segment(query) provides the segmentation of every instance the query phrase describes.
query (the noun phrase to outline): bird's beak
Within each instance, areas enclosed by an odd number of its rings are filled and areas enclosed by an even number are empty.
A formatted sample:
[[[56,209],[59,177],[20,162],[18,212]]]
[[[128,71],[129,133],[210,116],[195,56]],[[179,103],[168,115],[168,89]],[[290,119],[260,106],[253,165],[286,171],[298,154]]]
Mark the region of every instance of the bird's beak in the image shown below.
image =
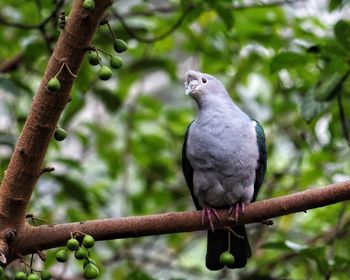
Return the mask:
[[[185,94],[188,95],[189,95],[194,92],[199,84],[200,84],[198,79],[199,79],[196,71],[190,70],[186,72],[185,83]]]

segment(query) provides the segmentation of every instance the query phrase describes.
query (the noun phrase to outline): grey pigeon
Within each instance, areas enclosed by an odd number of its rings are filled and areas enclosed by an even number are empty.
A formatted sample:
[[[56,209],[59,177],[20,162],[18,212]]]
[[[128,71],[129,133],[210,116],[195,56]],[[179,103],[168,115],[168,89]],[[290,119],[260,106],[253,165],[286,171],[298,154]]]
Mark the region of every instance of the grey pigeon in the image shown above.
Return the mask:
[[[254,201],[265,176],[267,160],[265,138],[263,128],[257,121],[250,118],[239,108],[235,105],[222,83],[213,76],[189,69],[186,73],[185,83],[186,91],[197,103],[199,110],[198,117],[187,127],[182,153],[182,164],[184,175],[195,205],[197,209],[202,209],[212,226],[211,214],[217,215],[215,209],[229,208],[234,209],[235,218],[244,211],[244,204]],[[211,270],[219,270],[225,266],[220,262],[220,255],[228,249],[235,259],[234,263],[226,265],[230,268],[237,268],[244,267],[251,256],[251,251],[244,224],[232,227],[232,232],[224,229],[208,231],[206,263],[207,268]],[[230,239],[230,248],[228,248]]]

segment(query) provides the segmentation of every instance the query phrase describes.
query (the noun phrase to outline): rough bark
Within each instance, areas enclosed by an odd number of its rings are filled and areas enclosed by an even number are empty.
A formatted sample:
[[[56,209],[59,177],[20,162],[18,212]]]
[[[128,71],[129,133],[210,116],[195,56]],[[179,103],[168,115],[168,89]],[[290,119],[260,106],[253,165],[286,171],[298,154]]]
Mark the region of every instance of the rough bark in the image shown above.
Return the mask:
[[[63,62],[66,62],[71,71],[76,74],[79,70],[81,64],[85,53],[85,48],[90,45],[92,38],[107,7],[111,4],[111,0],[101,0],[97,1],[94,10],[90,12],[82,8],[83,0],[76,0],[74,4],[64,29],[61,33],[49,62],[41,83],[33,100],[32,106],[4,177],[0,189],[0,239],[5,238],[3,233],[9,230],[15,233],[19,231],[25,223],[25,218],[26,208],[41,172],[43,160],[49,144],[51,140],[59,118],[63,110],[70,99],[70,92],[74,79],[65,66],[58,77],[61,83],[60,91],[54,92],[47,91],[47,82],[56,75],[61,67]],[[0,256],[7,253],[6,243],[0,241]]]
[[[209,223],[202,225],[202,215],[201,211],[190,211],[186,212],[169,213],[139,217],[129,217],[88,221],[77,223],[73,223],[33,227],[27,226],[17,239],[16,250],[24,254],[33,253],[37,249],[43,250],[64,245],[69,238],[71,233],[77,231],[92,235],[97,240],[104,240],[156,235],[182,232],[186,232],[210,229]],[[240,218],[239,223],[247,224],[265,221],[269,219],[297,212],[306,212],[306,210],[324,206],[332,204],[350,199],[350,181],[329,185],[324,187],[316,188],[284,196],[255,202],[246,206],[245,212]],[[214,224],[216,228],[220,228],[234,224],[233,217],[228,215],[228,210],[220,210],[219,213],[221,220],[220,222],[214,218]]]

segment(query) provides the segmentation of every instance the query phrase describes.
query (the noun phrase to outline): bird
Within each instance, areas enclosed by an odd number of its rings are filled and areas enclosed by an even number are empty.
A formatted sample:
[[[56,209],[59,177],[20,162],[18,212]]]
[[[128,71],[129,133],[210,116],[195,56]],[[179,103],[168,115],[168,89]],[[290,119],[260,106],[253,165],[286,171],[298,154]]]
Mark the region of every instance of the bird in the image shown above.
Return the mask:
[[[231,269],[244,267],[252,254],[244,225],[237,224],[228,229],[214,229],[212,221],[212,215],[218,219],[217,209],[230,208],[229,212],[237,220],[244,211],[244,206],[248,203],[255,201],[260,187],[264,179],[267,166],[267,156],[264,130],[258,121],[251,118],[235,104],[222,83],[212,75],[189,69],[185,74],[185,93],[193,98],[198,106],[198,115],[188,126],[184,138],[182,153],[182,167],[185,179],[197,210],[202,210],[202,224],[206,216],[212,229],[207,232],[207,243],[206,266],[209,270],[219,270],[226,266]],[[234,261],[228,264],[220,262],[220,256],[227,251],[234,256]]]

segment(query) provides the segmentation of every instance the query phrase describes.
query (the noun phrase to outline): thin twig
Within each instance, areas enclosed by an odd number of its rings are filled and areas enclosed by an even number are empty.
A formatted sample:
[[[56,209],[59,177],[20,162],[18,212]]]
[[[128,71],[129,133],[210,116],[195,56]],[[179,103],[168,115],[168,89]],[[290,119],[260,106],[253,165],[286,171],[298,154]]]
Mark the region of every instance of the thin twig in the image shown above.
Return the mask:
[[[341,121],[343,133],[343,135],[350,149],[350,137],[349,130],[346,118],[345,112],[342,101],[342,91],[340,91],[337,95],[337,101],[339,112],[339,116]]]
[[[120,15],[114,10],[112,10],[112,11],[114,15],[120,22],[126,31],[132,37],[141,42],[148,43],[153,43],[157,41],[161,40],[172,34],[182,23],[186,17],[188,13],[193,7],[191,5],[191,7],[184,10],[181,15],[175,23],[168,30],[161,34],[157,36],[151,38],[147,38],[139,36],[131,27],[129,27],[124,18]]]

